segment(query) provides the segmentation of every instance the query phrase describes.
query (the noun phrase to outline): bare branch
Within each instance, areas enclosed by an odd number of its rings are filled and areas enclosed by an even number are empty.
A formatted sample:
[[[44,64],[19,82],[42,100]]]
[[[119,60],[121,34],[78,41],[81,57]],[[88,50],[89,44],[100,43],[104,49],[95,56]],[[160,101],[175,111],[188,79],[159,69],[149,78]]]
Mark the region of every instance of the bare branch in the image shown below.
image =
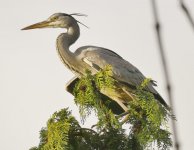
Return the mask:
[[[156,2],[155,0],[151,0],[151,1],[153,12],[155,24],[155,28],[157,36],[157,38],[159,49],[160,54],[163,68],[165,80],[166,80],[166,87],[169,101],[170,105],[170,107],[172,108],[172,112],[174,115],[174,108],[172,93],[172,89],[170,80],[169,73],[167,65],[167,63],[164,50],[163,43],[161,35],[161,25],[159,21],[158,13],[157,9]],[[172,120],[172,127],[174,135],[174,140],[175,148],[176,150],[180,150],[180,145],[178,139],[177,130],[175,122],[175,120]]]
[[[186,16],[188,19],[190,23],[194,30],[194,21],[189,10],[186,5],[185,6],[184,0],[179,0],[179,5],[180,3],[181,8],[186,15]]]

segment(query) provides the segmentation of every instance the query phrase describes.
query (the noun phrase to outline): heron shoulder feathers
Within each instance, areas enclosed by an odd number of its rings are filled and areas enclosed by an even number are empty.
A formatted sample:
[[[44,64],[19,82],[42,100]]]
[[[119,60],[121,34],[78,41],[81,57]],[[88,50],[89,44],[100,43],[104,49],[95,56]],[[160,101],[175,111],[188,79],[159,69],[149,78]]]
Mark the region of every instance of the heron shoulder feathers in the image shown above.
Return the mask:
[[[75,52],[75,53],[79,58],[80,59],[91,68],[97,72],[102,69],[104,69],[107,65],[111,65],[112,67],[113,74],[113,78],[122,83],[130,87],[134,87],[135,88],[141,85],[141,83],[145,80],[145,76],[134,66],[130,63],[114,52],[110,50],[104,48],[91,46],[84,46],[86,47],[82,47]],[[149,82],[146,88],[144,89],[154,94],[159,101],[166,106],[168,106],[167,105],[163,99],[158,93],[153,86],[157,85],[153,82]]]
[[[122,82],[136,87],[139,86],[144,81],[145,77],[137,68],[130,63],[114,52],[110,50],[100,47],[90,46],[86,46],[78,49],[75,53],[79,59],[80,59],[88,65],[97,71],[104,68],[105,66],[110,65],[112,66],[113,76],[115,79]],[[153,93],[157,93],[155,89],[153,88],[151,82],[149,86],[148,84],[148,90]]]

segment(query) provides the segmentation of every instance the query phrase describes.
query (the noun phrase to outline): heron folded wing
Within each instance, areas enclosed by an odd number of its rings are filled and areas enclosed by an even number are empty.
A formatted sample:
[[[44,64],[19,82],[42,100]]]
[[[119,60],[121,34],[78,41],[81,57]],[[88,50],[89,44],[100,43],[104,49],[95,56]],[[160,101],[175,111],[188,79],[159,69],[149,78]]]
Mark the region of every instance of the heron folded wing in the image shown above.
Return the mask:
[[[145,76],[134,66],[130,63],[118,55],[117,55],[111,51],[106,49],[96,47],[91,49],[89,48],[84,51],[84,56],[83,61],[91,67],[96,69],[96,71],[100,70],[105,68],[105,66],[110,65],[112,66],[113,76],[116,80],[117,80],[135,87],[140,86],[143,81],[145,80]],[[153,87],[154,83],[153,85],[151,81],[146,88],[146,90],[155,94],[157,94],[157,92]]]
[[[123,58],[109,50],[102,48],[98,47],[94,47],[90,48],[88,47],[83,51],[82,52],[82,60],[87,64],[93,69],[95,68],[95,72],[92,72],[94,75],[96,71],[100,69],[104,69],[107,65],[111,65],[112,67],[113,75],[114,79],[123,83],[129,86],[131,86],[135,88],[141,85],[141,84],[146,78],[137,68],[127,61],[123,59]],[[164,100],[154,88],[155,84],[152,80],[144,89],[154,94],[155,98],[159,100],[163,105],[167,106],[166,102]]]

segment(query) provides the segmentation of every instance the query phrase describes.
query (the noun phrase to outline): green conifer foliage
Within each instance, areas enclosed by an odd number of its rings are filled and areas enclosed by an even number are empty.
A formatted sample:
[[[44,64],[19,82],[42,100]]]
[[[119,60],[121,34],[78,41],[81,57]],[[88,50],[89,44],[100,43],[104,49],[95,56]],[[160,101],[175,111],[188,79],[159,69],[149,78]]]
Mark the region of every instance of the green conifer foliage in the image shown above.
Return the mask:
[[[112,71],[110,66],[108,66],[95,75],[92,75],[88,70],[86,76],[82,77],[76,84],[74,90],[75,102],[79,108],[81,120],[84,122],[93,110],[98,118],[98,121],[91,129],[87,128],[82,128],[76,119],[72,116],[70,111],[66,108],[54,113],[47,123],[47,127],[43,128],[40,132],[40,142],[38,147],[31,148],[30,150],[136,150],[153,149],[153,145],[159,149],[164,150],[170,149],[172,145],[171,134],[168,130],[167,124],[169,118],[172,118],[169,109],[166,108],[157,101],[152,94],[144,90],[150,81],[150,79],[147,79],[132,93],[136,95],[134,100],[128,102],[128,112],[120,115],[115,115],[109,107],[112,100],[104,96],[99,91],[103,88],[107,87],[111,90],[115,90],[116,82],[112,77]],[[126,122],[123,122],[128,125],[128,129],[123,129],[121,120],[125,114],[129,115]]]

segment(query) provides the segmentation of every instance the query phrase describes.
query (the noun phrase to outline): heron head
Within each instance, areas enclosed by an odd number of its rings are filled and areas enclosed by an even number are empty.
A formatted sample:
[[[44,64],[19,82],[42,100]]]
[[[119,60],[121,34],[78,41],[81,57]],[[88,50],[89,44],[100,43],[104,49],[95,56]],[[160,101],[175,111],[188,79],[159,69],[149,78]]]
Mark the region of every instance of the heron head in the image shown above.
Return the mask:
[[[26,30],[40,28],[68,28],[74,24],[76,23],[76,25],[78,21],[71,16],[74,14],[71,15],[63,13],[56,13],[52,15],[49,18],[44,21],[28,26],[22,29],[22,30]]]

